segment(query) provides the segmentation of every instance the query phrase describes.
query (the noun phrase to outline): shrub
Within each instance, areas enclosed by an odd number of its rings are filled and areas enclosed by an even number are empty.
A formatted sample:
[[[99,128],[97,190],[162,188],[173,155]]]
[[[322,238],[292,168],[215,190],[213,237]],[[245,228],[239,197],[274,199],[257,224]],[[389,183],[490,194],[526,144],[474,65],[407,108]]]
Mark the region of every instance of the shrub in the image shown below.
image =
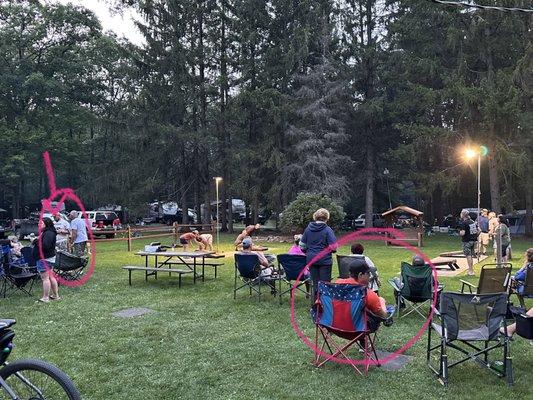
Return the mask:
[[[324,195],[305,193],[300,193],[295,200],[288,205],[283,212],[280,221],[280,226],[283,231],[292,233],[297,232],[302,232],[313,219],[313,213],[320,208],[326,208],[330,213],[330,219],[328,223],[332,228],[339,227],[345,216],[342,207],[337,204],[330,198]]]

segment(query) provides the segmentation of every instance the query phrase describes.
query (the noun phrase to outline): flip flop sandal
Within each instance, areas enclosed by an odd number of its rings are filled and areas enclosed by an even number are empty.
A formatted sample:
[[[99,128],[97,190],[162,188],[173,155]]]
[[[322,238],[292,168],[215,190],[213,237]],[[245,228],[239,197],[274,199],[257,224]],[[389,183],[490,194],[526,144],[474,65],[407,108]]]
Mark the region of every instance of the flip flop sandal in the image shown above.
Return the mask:
[[[47,304],[51,301],[50,300],[46,300],[41,298],[36,301],[38,302]]]
[[[61,297],[50,296],[50,300],[54,301],[58,301],[61,300]]]

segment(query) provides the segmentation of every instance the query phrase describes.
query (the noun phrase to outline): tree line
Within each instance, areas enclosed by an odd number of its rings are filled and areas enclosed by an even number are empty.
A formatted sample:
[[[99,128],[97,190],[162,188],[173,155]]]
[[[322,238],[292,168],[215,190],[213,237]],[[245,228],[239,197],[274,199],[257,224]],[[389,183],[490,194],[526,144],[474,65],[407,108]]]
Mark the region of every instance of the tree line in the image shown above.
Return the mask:
[[[132,6],[140,16],[138,26],[146,42],[140,47],[103,30],[95,14],[79,6],[42,3],[37,0],[0,0],[0,134],[3,152],[0,162],[0,207],[11,206],[15,217],[22,214],[25,205],[46,197],[47,187],[40,157],[43,150],[50,150],[60,185],[72,187],[88,205],[121,204],[141,213],[147,201],[176,200],[182,209],[197,208],[214,200],[214,176],[222,176],[221,199],[242,198],[250,205],[250,218],[255,221],[262,207],[280,212],[301,191],[329,195],[351,213],[384,211],[391,204],[407,203],[424,211],[430,218],[439,218],[464,206],[476,206],[476,165],[466,162],[461,154],[466,146],[487,146],[488,154],[482,158],[482,206],[499,212],[527,208],[531,219],[533,162],[533,72],[532,15],[446,7],[419,0],[113,0],[117,12]],[[528,6],[528,1],[486,0],[487,4]],[[222,212],[222,228],[232,230],[232,219]]]

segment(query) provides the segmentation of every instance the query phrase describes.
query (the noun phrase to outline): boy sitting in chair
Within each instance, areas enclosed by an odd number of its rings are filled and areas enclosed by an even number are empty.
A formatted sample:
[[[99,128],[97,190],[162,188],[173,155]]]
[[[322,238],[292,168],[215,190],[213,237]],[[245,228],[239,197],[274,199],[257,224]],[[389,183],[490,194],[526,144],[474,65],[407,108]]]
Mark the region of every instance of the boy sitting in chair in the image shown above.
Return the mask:
[[[368,315],[368,327],[370,331],[375,331],[378,327],[380,322],[385,319],[388,319],[390,315],[386,305],[385,299],[379,296],[371,290],[367,290],[366,294],[365,303],[367,310],[371,312]],[[349,268],[350,278],[342,279],[338,279],[334,282],[337,284],[344,284],[363,285],[367,287],[371,276],[371,272],[369,266],[363,258],[354,258]]]

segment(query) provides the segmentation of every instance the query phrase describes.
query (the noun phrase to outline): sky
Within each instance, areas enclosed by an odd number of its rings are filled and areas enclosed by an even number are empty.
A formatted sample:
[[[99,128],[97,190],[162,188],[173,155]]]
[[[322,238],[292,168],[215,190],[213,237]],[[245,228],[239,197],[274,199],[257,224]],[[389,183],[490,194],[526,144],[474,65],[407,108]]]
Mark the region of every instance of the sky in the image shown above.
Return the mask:
[[[134,24],[134,19],[138,18],[137,13],[133,10],[128,10],[124,12],[124,15],[114,14],[110,12],[110,1],[102,0],[46,0],[47,3],[58,3],[65,4],[70,3],[83,6],[93,11],[99,19],[103,27],[104,31],[110,30],[116,33],[120,37],[125,37],[135,44],[140,45],[145,43],[141,33],[139,31]]]

